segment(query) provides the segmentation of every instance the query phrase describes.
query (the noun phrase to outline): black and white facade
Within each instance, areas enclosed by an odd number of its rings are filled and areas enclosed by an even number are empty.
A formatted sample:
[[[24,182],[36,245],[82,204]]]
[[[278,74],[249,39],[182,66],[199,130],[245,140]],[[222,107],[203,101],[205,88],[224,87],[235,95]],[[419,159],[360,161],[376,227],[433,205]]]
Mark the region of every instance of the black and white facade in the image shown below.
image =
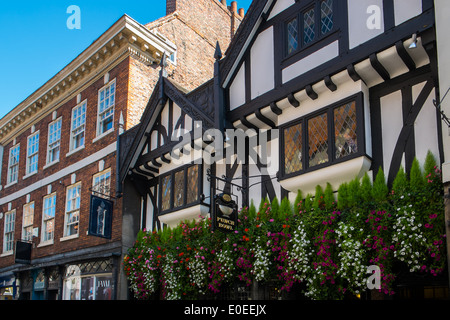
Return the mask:
[[[391,183],[400,166],[409,169],[415,156],[422,164],[429,149],[442,163],[443,155],[441,120],[432,100],[439,101],[435,24],[433,0],[255,0],[252,4],[229,48],[223,55],[217,47],[214,78],[192,92],[186,92],[162,73],[139,125],[120,136],[120,181],[123,195],[140,202],[140,229],[156,230],[165,225],[173,226],[184,220],[209,215],[211,196],[221,189],[231,193],[240,207],[259,202],[262,197],[294,199],[299,189],[305,194],[314,192],[316,186],[331,183],[334,188],[367,172],[373,178],[381,167]],[[221,145],[228,147],[229,156],[219,150]],[[245,142],[243,150],[236,141],[243,137]],[[224,133],[221,139],[213,128]]]

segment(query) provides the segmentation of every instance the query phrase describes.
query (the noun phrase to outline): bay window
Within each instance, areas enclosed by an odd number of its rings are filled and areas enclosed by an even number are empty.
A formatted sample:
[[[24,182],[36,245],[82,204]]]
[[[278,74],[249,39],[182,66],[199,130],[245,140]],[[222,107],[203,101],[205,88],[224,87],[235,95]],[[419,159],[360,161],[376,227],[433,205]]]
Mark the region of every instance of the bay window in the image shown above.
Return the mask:
[[[201,170],[201,165],[189,165],[161,176],[160,181],[160,195],[159,199],[160,207],[160,212],[165,213],[174,210],[178,210],[199,203],[200,198]]]
[[[350,159],[356,156],[361,155],[364,150],[364,129],[362,99],[362,93],[351,98],[325,108],[290,123],[282,127],[280,143],[281,143],[281,177],[288,177],[304,173]]]

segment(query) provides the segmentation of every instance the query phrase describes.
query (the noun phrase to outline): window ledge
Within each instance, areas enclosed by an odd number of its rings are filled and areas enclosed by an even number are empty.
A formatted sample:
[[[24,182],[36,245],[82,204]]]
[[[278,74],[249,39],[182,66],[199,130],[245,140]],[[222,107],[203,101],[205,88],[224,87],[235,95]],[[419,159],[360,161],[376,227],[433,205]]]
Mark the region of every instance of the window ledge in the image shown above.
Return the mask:
[[[46,169],[58,163],[59,163],[59,159],[57,160],[56,160],[47,164],[42,168],[45,169]]]
[[[114,128],[112,128],[107,131],[99,135],[92,140],[92,143],[94,143],[108,135],[113,132],[114,132]]]
[[[85,145],[84,145],[82,146],[81,146],[76,149],[74,149],[70,151],[66,154],[66,158],[67,157],[84,149],[85,149]]]
[[[182,221],[190,220],[194,220],[199,218],[199,216],[206,217],[209,213],[209,207],[199,204],[190,207],[160,215],[158,218],[162,223],[169,225],[169,227],[175,227]]]
[[[47,246],[52,245],[54,244],[54,240],[50,240],[48,241],[42,242],[37,245],[38,248]]]
[[[24,180],[38,173],[38,171],[34,171],[34,172],[27,174],[25,176],[24,175],[22,179]]]
[[[4,189],[6,189],[18,183],[18,180],[11,182],[4,186]]]
[[[361,178],[371,167],[371,160],[365,156],[356,158],[316,170],[286,179],[280,180],[280,183],[283,188],[287,190],[296,193],[300,189],[304,195],[309,194],[314,194],[316,186],[321,185],[324,189],[329,182],[335,191],[336,191],[340,184],[351,181],[357,177]]]
[[[60,242],[66,241],[78,238],[79,236],[79,234],[73,234],[75,235],[65,236],[61,238],[60,237]]]
[[[4,257],[13,255],[14,251],[7,251],[9,252],[2,253],[0,256],[0,257]]]

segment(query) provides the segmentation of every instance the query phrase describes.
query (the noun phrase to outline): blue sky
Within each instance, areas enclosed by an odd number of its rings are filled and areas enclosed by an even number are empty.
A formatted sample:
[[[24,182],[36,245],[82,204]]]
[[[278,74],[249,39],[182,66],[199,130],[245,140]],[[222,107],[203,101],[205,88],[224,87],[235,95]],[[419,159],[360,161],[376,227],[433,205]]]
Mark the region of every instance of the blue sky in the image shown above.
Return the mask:
[[[0,4],[0,28],[3,32],[0,47],[0,118],[20,103],[60,71],[120,18],[125,13],[137,21],[143,24],[153,21],[165,15],[166,9],[166,0],[131,1],[105,0],[98,1],[76,0],[52,1],[5,1]],[[67,21],[71,14],[67,12],[67,8],[72,5],[80,7],[81,25],[81,30],[67,28]],[[237,0],[238,8],[244,8],[246,12],[252,0]]]

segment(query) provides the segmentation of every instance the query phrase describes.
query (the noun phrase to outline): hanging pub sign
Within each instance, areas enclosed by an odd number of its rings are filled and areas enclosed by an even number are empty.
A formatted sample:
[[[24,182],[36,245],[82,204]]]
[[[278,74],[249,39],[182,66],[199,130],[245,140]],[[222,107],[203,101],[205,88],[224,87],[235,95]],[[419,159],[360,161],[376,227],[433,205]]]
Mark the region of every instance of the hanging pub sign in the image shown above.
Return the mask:
[[[113,201],[108,200],[91,194],[90,208],[90,212],[89,227],[88,234],[94,236],[111,239],[112,227]]]
[[[237,230],[237,220],[238,212],[236,203],[232,199],[229,194],[220,194],[214,196],[214,215],[213,224],[214,230],[219,230],[226,233],[231,232]]]

